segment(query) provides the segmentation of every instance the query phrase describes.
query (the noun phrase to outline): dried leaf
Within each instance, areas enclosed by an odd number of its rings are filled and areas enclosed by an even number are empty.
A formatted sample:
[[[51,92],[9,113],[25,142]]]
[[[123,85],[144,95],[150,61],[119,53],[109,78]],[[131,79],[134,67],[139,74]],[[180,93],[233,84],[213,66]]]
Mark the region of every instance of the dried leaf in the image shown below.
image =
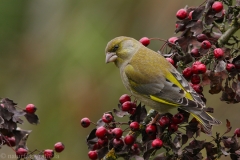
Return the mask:
[[[116,115],[116,116],[121,118],[127,115],[129,115],[129,113],[121,110],[113,109],[113,111]]]

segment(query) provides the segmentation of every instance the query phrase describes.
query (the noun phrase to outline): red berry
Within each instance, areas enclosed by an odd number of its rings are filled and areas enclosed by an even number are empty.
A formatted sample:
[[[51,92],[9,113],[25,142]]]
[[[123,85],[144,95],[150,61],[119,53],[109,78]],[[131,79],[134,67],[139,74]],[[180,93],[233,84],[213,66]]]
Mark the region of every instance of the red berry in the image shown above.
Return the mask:
[[[205,65],[204,64],[200,64],[196,65],[198,64],[193,64],[192,68],[192,72],[195,74],[202,74],[206,72],[206,70],[207,70]]]
[[[138,131],[140,126],[138,122],[132,122],[130,125],[131,130],[134,131]]]
[[[235,69],[235,65],[231,63],[227,63],[226,68],[227,71],[230,72],[234,71]]]
[[[198,93],[202,93],[203,91],[203,87],[201,85],[197,84],[193,84],[191,85],[194,90]]]
[[[29,152],[24,148],[18,148],[16,152],[17,157],[20,158],[25,158],[27,156],[27,152]]]
[[[31,114],[35,113],[37,109],[34,104],[28,104],[25,109],[26,112]]]
[[[194,84],[199,84],[201,81],[201,79],[199,75],[198,74],[194,74],[191,78],[191,83]]]
[[[129,114],[134,115],[136,111],[136,108],[131,108],[128,112]]]
[[[192,66],[202,64],[200,61],[195,61],[192,65]]]
[[[166,60],[170,62],[173,66],[175,65],[174,60],[171,58],[166,58]]]
[[[170,121],[168,117],[164,116],[162,116],[159,121],[160,126],[163,127],[168,125]]]
[[[59,153],[63,151],[65,147],[63,143],[61,142],[57,142],[54,146],[55,151]]]
[[[152,144],[152,147],[156,149],[160,149],[161,148],[163,144],[162,140],[161,140],[158,138],[157,138],[153,140],[151,146]]]
[[[124,143],[122,139],[115,138],[114,140],[113,138],[113,146],[114,148],[121,149],[124,145]]]
[[[106,136],[107,132],[107,129],[105,127],[101,126],[102,127],[97,128],[95,135],[99,138],[102,139]]]
[[[121,128],[114,128],[112,131],[112,133],[113,137],[117,138],[117,139],[122,137],[123,132]]]
[[[113,116],[112,115],[107,113],[106,115],[105,112],[102,118],[103,122],[108,123],[112,122],[113,118]]]
[[[155,125],[151,124],[147,126],[145,130],[148,135],[155,135],[156,134],[156,130],[157,130]]]
[[[14,136],[10,137],[6,137],[7,140],[6,144],[11,147],[14,147],[16,145],[15,138]]]
[[[87,128],[90,124],[91,123],[90,119],[85,117],[86,118],[81,119],[81,123],[82,127]]]
[[[173,123],[169,125],[168,129],[170,132],[174,132],[178,130],[178,125],[174,123]]]
[[[135,141],[135,137],[131,135],[127,135],[124,139],[125,144],[128,145],[132,145]]]
[[[95,150],[100,149],[100,145],[99,147],[98,143],[95,143],[92,148],[92,150]]]
[[[204,34],[201,34],[197,35],[196,39],[197,37],[197,41],[202,42],[205,40],[208,40],[208,37]]]
[[[187,79],[188,79],[193,75],[192,70],[192,68],[190,67],[185,68],[182,72],[183,76]]]
[[[131,97],[127,94],[123,94],[119,99],[119,102],[122,104],[127,101],[131,101]]]
[[[211,48],[211,44],[208,40],[204,40],[201,44],[201,48],[206,49],[207,49]]]
[[[192,15],[193,11],[191,11],[188,16],[188,19],[192,20]]]
[[[214,50],[214,57],[217,59],[219,59],[223,57],[224,56],[224,52],[221,48],[217,48],[215,49]]]
[[[103,147],[107,145],[108,143],[108,139],[106,138],[102,138],[104,139],[98,139],[98,141],[97,142],[99,147]]]
[[[221,11],[222,11],[223,7],[223,6],[222,2],[216,1],[215,1],[212,6],[212,9],[217,13]]]
[[[139,148],[138,144],[134,143],[131,148],[133,150],[137,150]]]
[[[170,44],[175,44],[175,42],[179,39],[176,37],[172,37],[168,39],[168,44],[171,48],[172,45]]]
[[[50,149],[46,149],[45,151],[44,149],[44,157],[48,159],[50,159],[54,157],[54,151]]]
[[[96,150],[92,151],[89,151],[88,153],[88,157],[92,160],[96,160],[98,158],[98,154]]]
[[[184,117],[181,113],[178,113],[176,114],[172,117],[172,123],[177,124],[181,123],[182,121],[183,123]]]
[[[236,128],[236,130],[234,132],[235,135],[237,135],[237,137],[240,137],[240,128]]]
[[[148,46],[150,43],[150,39],[146,37],[144,37],[139,40],[144,46]]]
[[[193,48],[190,53],[193,57],[199,57],[200,55],[199,49],[195,48]]]
[[[128,101],[127,101],[123,103],[122,106],[122,111],[129,111],[130,110],[132,106],[132,102]]]
[[[186,10],[187,9],[181,9],[177,11],[176,16],[177,18],[181,20],[186,18],[187,16],[188,18],[188,14]]]

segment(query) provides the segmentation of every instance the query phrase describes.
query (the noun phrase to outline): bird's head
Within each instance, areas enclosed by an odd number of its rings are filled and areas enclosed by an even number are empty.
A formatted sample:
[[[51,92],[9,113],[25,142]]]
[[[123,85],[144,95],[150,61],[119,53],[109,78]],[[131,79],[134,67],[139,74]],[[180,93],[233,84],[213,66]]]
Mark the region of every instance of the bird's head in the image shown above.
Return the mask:
[[[106,56],[106,63],[113,62],[117,65],[116,66],[120,68],[122,65],[126,64],[130,61],[132,57],[137,51],[141,45],[141,43],[134,39],[133,38],[121,36],[122,37],[117,37],[111,40],[107,45],[105,50]]]

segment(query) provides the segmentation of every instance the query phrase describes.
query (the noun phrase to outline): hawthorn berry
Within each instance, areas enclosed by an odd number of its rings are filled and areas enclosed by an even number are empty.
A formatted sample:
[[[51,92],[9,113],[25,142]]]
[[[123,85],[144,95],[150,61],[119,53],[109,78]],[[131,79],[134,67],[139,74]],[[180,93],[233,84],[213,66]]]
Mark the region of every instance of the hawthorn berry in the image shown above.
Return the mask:
[[[65,147],[63,143],[61,142],[57,142],[54,146],[55,151],[59,153],[63,151]]]
[[[123,140],[118,138],[114,138],[113,141],[113,147],[116,149],[121,149],[124,145],[124,144]]]
[[[197,84],[193,84],[191,85],[194,90],[198,93],[202,93],[203,91],[203,87],[201,85]]]
[[[174,132],[178,130],[178,125],[174,123],[172,123],[168,126],[168,130],[171,132]]]
[[[119,99],[119,102],[122,104],[127,101],[131,101],[131,97],[127,94],[123,94]]]
[[[188,17],[188,14],[186,9],[179,9],[176,14],[176,17],[181,20],[182,20]]]
[[[168,117],[167,116],[163,116],[158,120],[160,121],[158,121],[160,126],[163,127],[168,125],[170,121]]]
[[[11,147],[14,147],[16,144],[15,137],[13,136],[11,137],[6,137],[7,141],[6,144]]]
[[[193,75],[192,68],[190,67],[185,68],[182,72],[183,76],[187,79],[188,79]]]
[[[171,48],[172,44],[176,44],[174,43],[179,39],[176,37],[172,37],[168,39],[168,44]]]
[[[227,71],[230,72],[234,71],[235,69],[235,65],[231,63],[227,63],[226,68]]]
[[[17,157],[20,158],[25,158],[27,156],[27,152],[29,152],[24,148],[18,148],[16,152]]]
[[[114,128],[111,133],[112,133],[113,137],[117,138],[117,139],[122,137],[123,132],[121,128]]]
[[[157,138],[153,140],[151,144],[153,148],[158,149],[160,149],[163,145],[162,139],[161,141],[159,138]]]
[[[128,112],[129,114],[134,115],[136,111],[136,108],[131,108]]]
[[[54,151],[50,149],[48,149],[44,150],[44,154],[43,152],[45,158],[48,159],[50,159],[54,157]]]
[[[223,7],[223,6],[222,2],[216,1],[215,1],[212,6],[212,9],[217,13],[222,11]]]
[[[199,57],[200,55],[199,49],[195,48],[193,48],[190,53],[193,57]]]
[[[204,34],[200,34],[196,36],[197,40],[197,41],[202,42],[205,40],[208,40],[208,37]]]
[[[96,160],[98,158],[98,154],[96,150],[92,151],[89,151],[88,153],[88,157],[92,160]]]
[[[150,39],[148,37],[144,37],[139,40],[144,46],[148,46],[150,43]]]
[[[107,132],[107,129],[105,127],[101,126],[102,127],[97,128],[95,135],[99,138],[102,139],[106,136]]]
[[[139,147],[137,143],[134,143],[131,148],[133,150],[137,150]]]
[[[138,122],[135,121],[130,123],[130,127],[132,131],[138,131],[140,126]]]
[[[32,114],[36,112],[37,109],[34,104],[28,104],[25,108],[25,112]]]
[[[103,118],[102,116],[102,121],[106,123],[108,123],[112,122],[113,118],[113,116],[112,115],[108,113],[104,113]]]
[[[97,142],[99,147],[103,147],[107,145],[108,143],[108,139],[106,138],[102,138],[104,139],[98,139]]]
[[[92,148],[92,150],[96,150],[102,148],[97,144],[99,143],[95,143]]]
[[[178,113],[176,114],[172,117],[172,123],[176,124],[180,124],[182,121],[183,123],[184,117],[181,113]]]
[[[240,137],[240,128],[236,128],[234,132],[235,135],[237,135],[237,137]]]
[[[192,20],[192,13],[195,11],[190,11],[188,17],[188,19]]]
[[[91,122],[89,118],[86,117],[81,119],[81,123],[82,127],[87,128],[90,124]]]
[[[202,47],[200,48],[207,49],[211,48],[211,44],[208,40],[204,40],[205,41],[202,41],[201,46]]]
[[[194,84],[199,84],[201,81],[201,79],[199,75],[197,74],[193,74],[191,78],[191,83]]]
[[[134,144],[135,140],[135,137],[131,135],[127,135],[124,139],[124,141],[126,145],[130,145]]]
[[[214,57],[217,59],[219,59],[223,57],[224,55],[224,51],[220,48],[215,48],[214,51]]]
[[[175,65],[174,60],[171,58],[166,58],[166,60],[170,62],[173,66]]]
[[[122,106],[122,111],[129,111],[130,110],[132,106],[132,102],[128,101],[127,101],[123,103]]]
[[[201,63],[200,64],[194,63],[192,66],[192,72],[195,74],[201,74],[205,73],[207,69],[206,70],[206,65],[205,65]]]
[[[155,125],[151,124],[147,126],[145,130],[148,135],[155,135],[156,134],[156,130],[157,130]]]

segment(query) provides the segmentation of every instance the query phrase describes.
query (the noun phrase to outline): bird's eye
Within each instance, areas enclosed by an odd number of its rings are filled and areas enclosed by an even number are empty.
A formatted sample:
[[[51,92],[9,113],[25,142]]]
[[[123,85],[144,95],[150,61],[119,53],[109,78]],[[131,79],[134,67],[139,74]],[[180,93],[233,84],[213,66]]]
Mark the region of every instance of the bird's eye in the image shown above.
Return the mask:
[[[113,48],[113,52],[115,52],[119,47],[119,45],[115,45]]]

